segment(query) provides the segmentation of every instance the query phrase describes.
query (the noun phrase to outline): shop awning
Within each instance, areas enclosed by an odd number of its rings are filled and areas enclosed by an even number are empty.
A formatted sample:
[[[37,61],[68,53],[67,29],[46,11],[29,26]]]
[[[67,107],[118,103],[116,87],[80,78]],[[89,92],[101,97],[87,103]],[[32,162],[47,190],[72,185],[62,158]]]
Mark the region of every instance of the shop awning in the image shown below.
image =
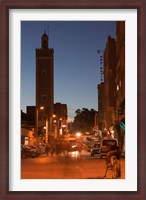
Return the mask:
[[[125,130],[125,125],[122,121],[120,122],[119,123],[120,127],[124,130]]]

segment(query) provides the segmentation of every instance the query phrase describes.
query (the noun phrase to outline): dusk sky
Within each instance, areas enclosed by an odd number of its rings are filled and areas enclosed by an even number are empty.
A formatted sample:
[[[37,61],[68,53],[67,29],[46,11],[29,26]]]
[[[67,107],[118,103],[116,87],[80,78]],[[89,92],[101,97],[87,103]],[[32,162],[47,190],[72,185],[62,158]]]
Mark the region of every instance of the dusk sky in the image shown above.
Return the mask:
[[[92,21],[26,21],[22,21],[21,24],[21,109],[26,113],[26,106],[30,106],[35,105],[35,70],[36,66],[35,55],[35,48],[41,48],[41,37],[46,29],[47,35],[49,32],[49,48],[54,48],[54,103],[61,102],[59,103],[67,104],[68,110],[68,117],[72,119],[75,115],[75,110],[85,108],[98,110],[97,86],[100,82],[100,63],[99,56],[97,53],[97,49],[104,50],[106,45],[108,35],[116,39],[116,22]]]

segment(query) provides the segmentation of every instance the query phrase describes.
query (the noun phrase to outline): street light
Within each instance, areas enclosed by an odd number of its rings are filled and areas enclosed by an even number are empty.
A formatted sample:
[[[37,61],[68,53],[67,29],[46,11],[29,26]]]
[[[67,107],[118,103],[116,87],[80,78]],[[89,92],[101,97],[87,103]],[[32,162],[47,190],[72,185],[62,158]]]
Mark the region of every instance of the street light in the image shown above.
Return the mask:
[[[45,127],[46,125],[45,130],[46,130],[45,135],[45,144],[48,144],[49,133],[49,116],[48,109],[46,107],[42,107],[45,111]],[[51,120],[50,121],[50,128],[51,126]],[[51,116],[50,118],[51,119]],[[50,129],[51,131],[51,128]]]
[[[38,144],[38,129],[39,115],[39,110],[43,110],[45,108],[42,106],[38,107],[40,108],[36,107],[36,138]]]
[[[48,116],[47,112],[46,115],[46,128],[45,126],[46,132],[45,143],[48,144],[48,139],[50,135],[51,138],[53,132],[53,136],[56,137],[56,127],[52,126],[54,125],[54,119],[58,118],[57,117],[56,114],[54,114],[49,117]]]
[[[52,115],[53,121],[53,127],[52,125],[53,129],[54,130],[52,130],[54,134],[54,137],[57,138],[57,115],[55,114]]]

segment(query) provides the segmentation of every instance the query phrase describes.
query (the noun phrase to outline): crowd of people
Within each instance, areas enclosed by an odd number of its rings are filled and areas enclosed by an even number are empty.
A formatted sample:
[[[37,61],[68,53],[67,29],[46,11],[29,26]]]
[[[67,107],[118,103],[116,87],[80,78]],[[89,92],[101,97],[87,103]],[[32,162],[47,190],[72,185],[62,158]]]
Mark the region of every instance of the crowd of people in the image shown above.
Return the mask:
[[[48,155],[52,155],[56,154],[54,155],[59,155],[63,154],[64,155],[68,155],[69,152],[72,151],[72,145],[69,141],[65,141],[57,140],[51,143],[46,144],[45,147],[45,154]],[[80,146],[78,143],[76,151],[77,150],[81,151],[81,144]]]

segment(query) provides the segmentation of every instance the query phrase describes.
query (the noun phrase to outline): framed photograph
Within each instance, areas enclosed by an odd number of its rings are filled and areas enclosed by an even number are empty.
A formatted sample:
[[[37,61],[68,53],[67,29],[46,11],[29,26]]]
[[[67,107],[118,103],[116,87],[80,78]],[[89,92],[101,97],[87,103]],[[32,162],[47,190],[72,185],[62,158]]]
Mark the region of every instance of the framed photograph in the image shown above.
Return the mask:
[[[144,79],[145,73],[144,69],[145,59],[145,22],[146,4],[145,0],[138,0],[128,1],[122,0],[112,1],[108,0],[102,1],[97,0],[93,1],[87,0],[78,1],[70,0],[20,1],[0,0],[1,26],[0,42],[1,50],[0,80],[1,84],[0,90],[1,96],[1,123],[0,186],[0,195],[1,199],[107,199],[127,199],[144,200],[146,196],[144,189],[146,176],[144,172],[145,156],[144,134],[145,130],[144,121],[145,111],[144,102],[145,83]],[[114,127],[118,126],[124,130],[124,142],[119,143],[124,151],[124,159],[120,160],[122,173],[120,177],[105,178],[104,174],[105,160],[100,157],[103,143],[100,142],[100,155],[93,157],[93,141],[89,152],[80,153],[79,144],[87,150],[87,144],[81,140],[80,133],[76,132],[76,139],[72,136],[68,140],[68,135],[72,134],[69,120],[67,128],[63,115],[58,113],[59,109],[66,109],[66,102],[69,110],[67,116],[73,118],[85,111],[92,112],[94,111],[90,96],[99,103],[97,107],[98,112],[94,112],[94,121],[93,132],[96,140],[99,135],[100,128],[96,122],[100,109],[99,104],[103,104],[99,97],[94,97],[89,87],[92,79],[96,78],[96,67],[97,69],[97,78],[96,89],[103,85],[108,85],[113,106],[114,86],[117,93],[122,87],[122,75],[124,75],[124,100],[118,109],[108,110],[109,114],[107,118],[108,130],[104,124],[102,133],[106,134],[106,142],[110,133],[110,142],[115,141],[116,134]],[[112,58],[110,62],[114,65],[114,55],[118,56],[118,49],[123,57],[116,66],[121,66],[123,61],[125,68],[115,79],[116,86],[106,80],[106,72],[110,78],[118,72],[118,67],[113,71],[105,72],[104,66],[108,66],[107,55]],[[70,144],[69,148],[78,148],[73,151],[67,151],[67,145],[61,156],[57,149],[57,145],[62,144],[66,140]],[[45,82],[48,68],[45,67],[47,58],[50,66],[49,73],[53,74],[55,69],[56,76],[53,81],[53,75]],[[82,92],[75,98],[80,85],[87,95],[85,98]],[[52,104],[54,96],[54,81],[55,83],[55,100],[62,103]],[[52,150],[54,144],[56,149],[55,157]],[[78,130],[74,120],[74,133]],[[46,87],[48,83],[52,85],[52,89]],[[80,101],[84,102],[85,107],[81,107]],[[42,84],[43,80],[46,85],[45,90]],[[114,54],[107,53],[109,48]],[[91,110],[85,109],[91,104]],[[23,111],[27,106],[27,115]],[[117,26],[124,27],[124,29],[117,29]],[[34,113],[32,122],[30,114]],[[52,139],[51,133],[53,133],[55,139]],[[49,106],[45,103],[48,98]],[[55,62],[55,68],[51,68]],[[124,34],[124,41],[121,39]],[[83,82],[86,87],[83,89]],[[86,134],[90,133],[85,129]],[[81,57],[84,62],[80,62]],[[85,81],[81,78],[86,77]],[[71,96],[71,101],[68,103]],[[114,121],[115,125],[110,120]]]

